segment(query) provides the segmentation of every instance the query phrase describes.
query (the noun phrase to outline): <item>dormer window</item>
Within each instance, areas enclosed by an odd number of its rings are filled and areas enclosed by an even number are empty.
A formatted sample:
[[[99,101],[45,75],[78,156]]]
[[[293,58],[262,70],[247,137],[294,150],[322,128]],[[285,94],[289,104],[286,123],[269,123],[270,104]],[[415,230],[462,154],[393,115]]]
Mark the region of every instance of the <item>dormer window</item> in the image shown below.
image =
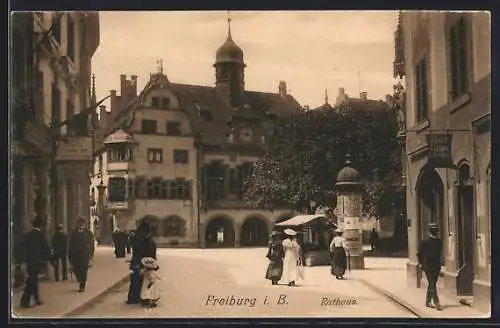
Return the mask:
[[[170,98],[166,97],[162,97],[164,98],[161,98],[161,107],[162,109],[166,109],[166,110],[170,109]]]
[[[151,108],[157,109],[160,108],[160,98],[156,97],[152,97],[151,100]]]
[[[172,136],[177,136],[181,135],[181,123],[177,121],[168,121],[167,124],[167,135]]]

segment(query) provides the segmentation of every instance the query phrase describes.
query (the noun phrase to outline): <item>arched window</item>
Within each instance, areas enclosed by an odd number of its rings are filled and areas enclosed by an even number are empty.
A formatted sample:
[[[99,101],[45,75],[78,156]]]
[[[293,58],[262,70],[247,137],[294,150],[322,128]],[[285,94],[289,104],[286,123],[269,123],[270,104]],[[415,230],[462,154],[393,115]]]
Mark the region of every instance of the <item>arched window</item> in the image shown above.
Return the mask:
[[[162,223],[162,228],[163,236],[168,237],[184,237],[185,235],[185,222],[181,217],[177,216],[173,215],[175,216],[170,216],[164,219]]]

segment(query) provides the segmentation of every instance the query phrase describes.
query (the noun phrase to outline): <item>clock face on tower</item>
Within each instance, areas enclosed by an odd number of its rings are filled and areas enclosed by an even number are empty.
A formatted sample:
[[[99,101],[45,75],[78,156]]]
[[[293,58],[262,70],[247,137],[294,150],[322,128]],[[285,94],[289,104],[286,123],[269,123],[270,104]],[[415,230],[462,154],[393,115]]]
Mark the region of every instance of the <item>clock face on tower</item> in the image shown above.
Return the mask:
[[[240,129],[239,136],[241,139],[242,140],[247,142],[252,140],[254,135],[253,130],[249,127],[244,127]]]

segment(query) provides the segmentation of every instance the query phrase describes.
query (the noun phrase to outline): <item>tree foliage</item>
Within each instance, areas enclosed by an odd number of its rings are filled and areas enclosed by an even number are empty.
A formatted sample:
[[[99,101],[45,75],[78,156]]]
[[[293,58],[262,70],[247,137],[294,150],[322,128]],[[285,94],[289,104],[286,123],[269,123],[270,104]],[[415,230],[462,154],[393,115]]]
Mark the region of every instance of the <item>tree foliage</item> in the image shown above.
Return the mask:
[[[275,121],[266,140],[266,155],[256,162],[252,174],[245,183],[245,199],[256,207],[275,208],[281,205],[286,205],[298,210],[309,209],[311,199],[318,206],[335,207],[335,186],[337,173],[344,167],[346,153],[350,153],[354,167],[361,173],[363,187],[363,210],[366,215],[382,215],[397,211],[395,207],[403,205],[398,203],[401,174],[401,149],[396,138],[398,129],[396,113],[383,102],[368,101],[357,104],[344,106],[336,110],[322,111],[308,111],[288,119]]]

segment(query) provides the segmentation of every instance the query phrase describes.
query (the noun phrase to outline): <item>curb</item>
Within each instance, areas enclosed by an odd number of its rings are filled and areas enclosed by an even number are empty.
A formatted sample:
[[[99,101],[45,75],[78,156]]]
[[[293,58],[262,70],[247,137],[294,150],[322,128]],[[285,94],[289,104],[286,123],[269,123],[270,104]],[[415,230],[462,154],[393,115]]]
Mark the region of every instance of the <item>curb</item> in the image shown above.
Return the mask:
[[[65,318],[73,316],[85,311],[87,309],[102,298],[112,290],[129,280],[129,274],[127,273],[126,275],[114,283],[110,286],[104,288],[95,295],[86,300],[82,303],[77,305],[61,314],[60,317]]]
[[[363,279],[355,279],[358,281],[364,284],[368,287],[385,296],[398,305],[404,308],[409,312],[410,312],[419,318],[430,318],[424,314],[418,309],[406,302],[402,300],[393,294],[379,287],[378,287]]]

